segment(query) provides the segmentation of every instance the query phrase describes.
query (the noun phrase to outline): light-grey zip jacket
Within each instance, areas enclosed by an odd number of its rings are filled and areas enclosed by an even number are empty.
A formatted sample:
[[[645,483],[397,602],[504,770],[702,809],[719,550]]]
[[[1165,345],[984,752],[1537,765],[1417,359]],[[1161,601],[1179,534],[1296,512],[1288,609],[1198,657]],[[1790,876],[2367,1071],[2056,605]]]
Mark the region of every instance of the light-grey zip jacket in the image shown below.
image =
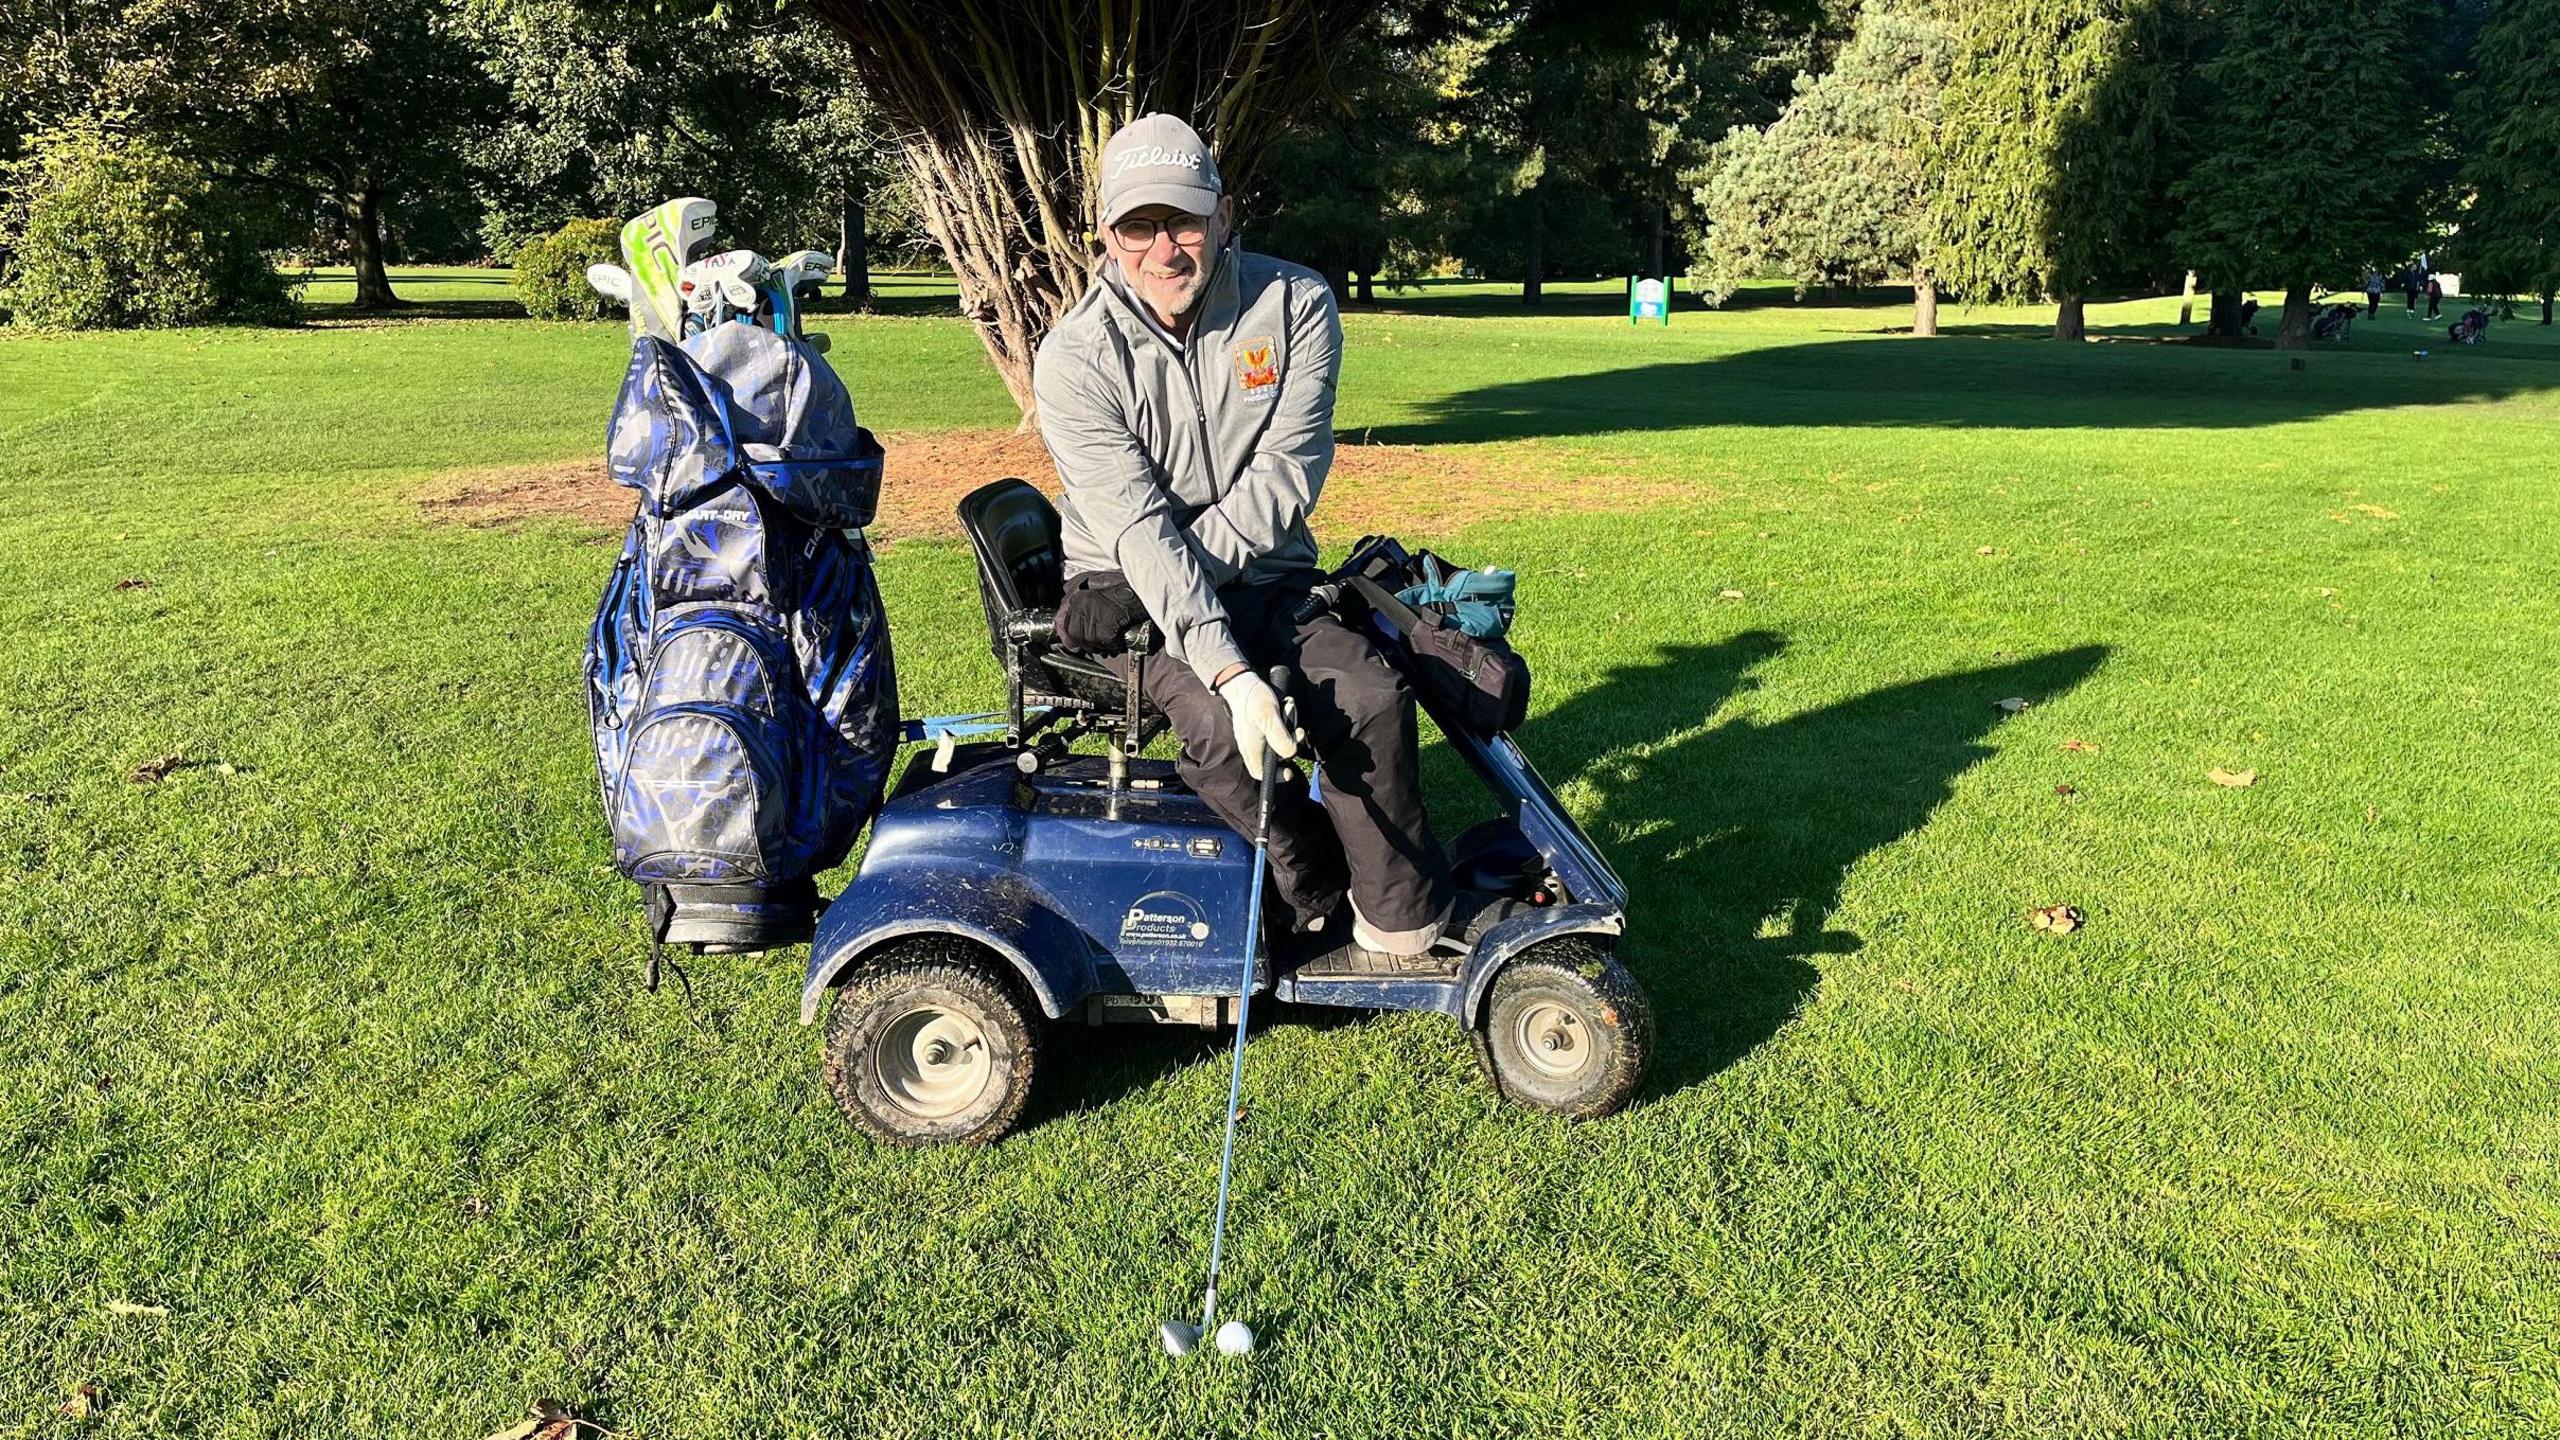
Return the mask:
[[[1242,250],[1231,242],[1220,256],[1186,341],[1178,342],[1147,317],[1123,287],[1116,261],[1105,259],[1080,302],[1046,336],[1035,357],[1034,387],[1041,433],[1063,481],[1065,574],[1120,569],[1164,637],[1167,650],[1207,683],[1244,658],[1232,636],[1227,605],[1258,603],[1249,586],[1314,567],[1319,553],[1307,524],[1333,459],[1332,419],[1342,344],[1338,311],[1324,279],[1308,268]]]

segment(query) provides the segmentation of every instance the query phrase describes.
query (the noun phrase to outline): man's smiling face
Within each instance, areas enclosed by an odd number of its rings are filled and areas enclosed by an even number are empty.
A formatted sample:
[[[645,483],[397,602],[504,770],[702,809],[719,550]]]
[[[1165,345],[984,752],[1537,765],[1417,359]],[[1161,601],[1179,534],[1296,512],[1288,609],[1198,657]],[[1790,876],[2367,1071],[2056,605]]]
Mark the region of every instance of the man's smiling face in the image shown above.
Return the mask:
[[[1199,216],[1162,205],[1140,206],[1110,228],[1109,242],[1133,294],[1168,327],[1194,307],[1208,280],[1210,260],[1225,239],[1229,202],[1221,200],[1214,215]]]

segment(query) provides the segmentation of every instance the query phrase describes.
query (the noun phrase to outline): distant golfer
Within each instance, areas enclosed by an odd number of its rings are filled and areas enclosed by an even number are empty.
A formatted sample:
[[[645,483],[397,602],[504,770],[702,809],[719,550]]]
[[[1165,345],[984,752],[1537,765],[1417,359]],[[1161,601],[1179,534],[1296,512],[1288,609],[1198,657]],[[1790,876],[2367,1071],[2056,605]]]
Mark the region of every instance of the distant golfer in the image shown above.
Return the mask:
[[[2364,287],[2368,302],[2367,319],[2375,318],[2386,287],[2384,278],[2378,269],[2369,269],[2364,279]]]
[[[1341,327],[1330,288],[1316,271],[1243,250],[1232,242],[1233,211],[1212,153],[1189,124],[1152,113],[1117,131],[1101,153],[1099,221],[1103,253],[1084,296],[1040,344],[1033,374],[1040,429],[1065,486],[1061,508],[1069,593],[1062,638],[1091,654],[1110,650],[1130,596],[1161,632],[1172,662],[1145,666],[1146,689],[1182,741],[1177,773],[1235,830],[1252,833],[1264,746],[1287,758],[1299,751],[1265,671],[1284,662],[1304,678],[1296,692],[1306,736],[1321,767],[1322,812],[1295,786],[1280,787],[1269,849],[1275,886],[1300,928],[1337,936],[1346,920],[1365,954],[1336,951],[1325,974],[1450,977],[1459,960],[1434,950],[1455,900],[1448,862],[1426,819],[1420,795],[1413,699],[1404,681],[1361,634],[1327,614],[1297,623],[1291,611],[1317,580],[1318,549],[1307,525],[1331,466]],[[1074,613],[1087,598],[1117,594],[1094,604],[1102,623],[1078,623]],[[1104,657],[1125,675],[1126,655]]]
[[[2416,318],[2419,295],[2423,286],[2423,277],[2421,269],[2414,262],[2402,272],[2401,278],[2407,318]]]
[[[2426,282],[2427,311],[2426,318],[2432,321],[2439,318],[2442,299],[2444,294],[2441,277],[2430,273]]]

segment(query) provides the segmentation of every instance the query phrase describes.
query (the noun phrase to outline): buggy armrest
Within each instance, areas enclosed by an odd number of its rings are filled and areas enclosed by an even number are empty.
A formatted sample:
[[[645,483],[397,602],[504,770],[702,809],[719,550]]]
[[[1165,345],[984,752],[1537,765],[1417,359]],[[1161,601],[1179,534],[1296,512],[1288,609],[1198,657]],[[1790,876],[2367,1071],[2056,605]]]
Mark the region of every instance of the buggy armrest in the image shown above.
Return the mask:
[[[1015,612],[1006,622],[1004,633],[1007,641],[1034,648],[1054,647],[1058,645],[1054,612],[1027,609]],[[1157,632],[1151,621],[1141,619],[1122,631],[1123,645],[1129,653],[1142,656],[1155,653],[1159,649]]]

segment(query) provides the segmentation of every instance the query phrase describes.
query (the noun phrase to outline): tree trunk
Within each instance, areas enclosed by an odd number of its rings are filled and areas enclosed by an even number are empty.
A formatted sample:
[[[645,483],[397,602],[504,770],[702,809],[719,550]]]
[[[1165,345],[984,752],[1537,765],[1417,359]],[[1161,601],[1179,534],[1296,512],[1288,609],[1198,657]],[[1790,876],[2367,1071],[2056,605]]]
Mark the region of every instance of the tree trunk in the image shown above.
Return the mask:
[[[1934,276],[1924,272],[1915,272],[1912,282],[1914,297],[1914,316],[1913,335],[1918,336],[1934,336],[1938,334],[1938,295]]]
[[[1666,258],[1665,254],[1667,207],[1656,206],[1650,220],[1649,257],[1647,278],[1666,279]]]
[[[1543,207],[1536,189],[1532,189],[1528,197],[1528,217],[1525,240],[1525,259],[1522,304],[1535,306],[1542,303],[1544,272],[1544,252]]]
[[[1356,275],[1356,299],[1358,303],[1365,304],[1375,303],[1373,289],[1374,273],[1364,269]]]
[[[2240,335],[2240,312],[2244,297],[2243,292],[2236,290],[2216,290],[2211,293],[2207,336],[2235,339]]]
[[[2546,291],[2541,298],[2541,324],[2548,327],[2554,323],[2554,305],[2555,297],[2553,293]]]
[[[2084,301],[2077,293],[2058,297],[2054,336],[2059,341],[2079,342],[2086,338]]]
[[[1105,7],[1100,23],[1086,5],[948,4],[946,0],[813,0],[809,10],[847,42],[854,74],[895,142],[924,223],[957,281],[959,303],[1029,425],[1035,410],[1029,370],[1036,345],[1084,292],[1098,255],[1090,240],[1102,147],[1122,124],[1149,110],[1181,115],[1199,127],[1231,194],[1249,194],[1259,161],[1299,107],[1326,90],[1319,80],[1344,38],[1370,19],[1376,0],[1230,0],[1226,4]]]
[[[875,308],[869,268],[866,203],[861,197],[848,197],[840,219],[839,265],[844,277],[844,297],[853,310],[867,314]]]
[[[2196,278],[2195,273],[2190,269],[2185,273],[2178,324],[2182,330],[2192,323]]]
[[[2297,282],[2286,289],[2281,320],[2275,338],[2276,348],[2283,350],[2307,350],[2311,343],[2311,285],[2307,282]]]
[[[360,310],[381,310],[405,304],[392,290],[387,274],[379,193],[371,185],[363,185],[344,201],[355,281],[354,307]]]
[[[1338,304],[1348,303],[1351,297],[1350,277],[1347,267],[1338,262],[1329,262],[1319,269],[1335,299]]]

